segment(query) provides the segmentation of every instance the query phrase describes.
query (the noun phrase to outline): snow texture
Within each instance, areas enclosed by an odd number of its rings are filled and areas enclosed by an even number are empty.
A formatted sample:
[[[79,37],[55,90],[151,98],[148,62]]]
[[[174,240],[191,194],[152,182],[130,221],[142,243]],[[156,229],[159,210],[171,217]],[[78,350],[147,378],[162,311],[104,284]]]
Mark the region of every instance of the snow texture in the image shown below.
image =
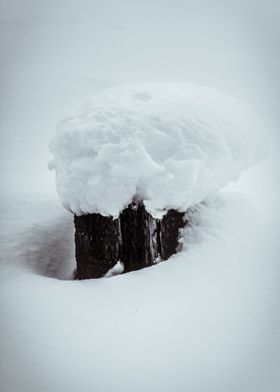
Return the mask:
[[[183,391],[198,392],[220,391],[248,392],[279,391],[264,384],[264,370],[273,353],[273,332],[266,309],[273,293],[266,288],[278,285],[277,276],[273,281],[268,275],[270,265],[265,238],[264,214],[255,214],[249,200],[244,196],[231,192],[221,192],[217,197],[190,210],[193,224],[185,229],[183,251],[174,256],[170,262],[163,262],[152,267],[106,279],[79,281],[69,280],[69,272],[74,269],[73,229],[71,214],[63,210],[54,196],[31,194],[29,198],[11,197],[3,203],[1,212],[4,222],[2,235],[3,245],[0,293],[0,341],[3,360],[0,367],[1,391],[14,392],[75,392],[79,390],[85,392],[136,392]],[[271,383],[276,383],[276,365],[274,371],[270,369]]]
[[[1,107],[0,126],[1,130],[0,267],[0,392],[280,392],[279,237],[280,223],[279,84],[280,57],[275,49],[279,46],[280,8],[275,0],[253,2],[249,0],[225,1],[130,1],[48,1],[2,1],[1,18]],[[60,206],[53,184],[54,175],[46,171],[46,162],[49,158],[46,147],[58,118],[90,94],[121,83],[149,80],[175,79],[207,84],[240,97],[260,116],[266,125],[268,138],[271,124],[274,155],[268,160],[243,173],[239,180],[213,198],[188,211],[192,218],[192,225],[185,230],[183,251],[174,256],[170,262],[159,263],[153,267],[104,279],[79,281],[70,279],[75,266],[73,215]],[[248,154],[256,142],[252,138]],[[162,148],[167,149],[168,143],[161,143]],[[244,198],[233,192],[243,192]],[[57,140],[52,147],[59,148]],[[244,127],[243,142],[247,131]]]
[[[69,210],[78,215],[95,212],[116,217],[135,197],[143,200],[148,211],[155,217],[161,217],[167,209],[173,208],[183,211],[196,204],[237,178],[241,172],[259,162],[266,154],[266,145],[262,137],[262,128],[255,116],[247,110],[235,99],[208,88],[186,83],[143,83],[112,88],[91,98],[75,113],[67,118],[59,124],[56,135],[50,143],[50,149],[54,157],[50,164],[50,168],[55,168],[57,189],[63,205]]]

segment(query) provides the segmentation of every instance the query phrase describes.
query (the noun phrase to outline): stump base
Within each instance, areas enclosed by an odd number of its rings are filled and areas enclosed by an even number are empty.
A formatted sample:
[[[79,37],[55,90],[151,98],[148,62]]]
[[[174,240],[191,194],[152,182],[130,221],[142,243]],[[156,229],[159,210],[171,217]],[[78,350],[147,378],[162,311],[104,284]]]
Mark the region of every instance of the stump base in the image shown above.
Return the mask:
[[[112,217],[105,217],[97,213],[80,216],[74,216],[77,271],[76,275],[77,279],[83,279],[98,278],[103,276],[120,260],[124,266],[124,272],[136,270],[152,265],[159,260],[166,260],[179,250],[179,241],[180,231],[187,223],[184,218],[185,214],[174,210],[169,210],[162,220],[155,219],[147,212],[143,203],[133,203],[123,210],[118,219],[113,220]]]

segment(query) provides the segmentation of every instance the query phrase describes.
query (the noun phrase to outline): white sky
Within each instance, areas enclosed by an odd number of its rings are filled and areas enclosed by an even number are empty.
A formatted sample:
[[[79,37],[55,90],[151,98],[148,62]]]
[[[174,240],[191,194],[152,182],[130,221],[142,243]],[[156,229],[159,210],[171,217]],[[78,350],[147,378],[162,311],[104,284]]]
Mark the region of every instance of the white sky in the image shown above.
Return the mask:
[[[81,1],[61,0],[40,1],[36,0],[0,0],[0,110],[2,182],[12,189],[19,184],[30,186],[35,182],[48,189],[53,181],[45,166],[49,158],[47,146],[58,120],[67,112],[78,105],[88,96],[107,86],[137,81],[176,80],[190,81],[208,85],[231,94],[241,99],[258,114],[272,134],[275,141],[279,142],[278,129],[279,52],[278,48],[280,9],[278,0],[257,1],[191,0],[187,1],[173,0],[148,0],[137,1],[129,0],[107,1],[85,0]]]

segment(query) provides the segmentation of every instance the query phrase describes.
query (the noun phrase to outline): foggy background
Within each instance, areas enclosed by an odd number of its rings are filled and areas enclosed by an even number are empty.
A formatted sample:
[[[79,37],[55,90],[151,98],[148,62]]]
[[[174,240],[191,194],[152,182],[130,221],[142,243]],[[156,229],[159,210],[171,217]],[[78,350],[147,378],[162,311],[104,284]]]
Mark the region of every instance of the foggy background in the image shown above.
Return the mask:
[[[16,0],[1,0],[0,18],[1,72],[1,170],[6,189],[13,189],[19,185],[28,189],[36,181],[36,188],[49,189],[53,176],[48,173],[46,166],[48,159],[48,142],[53,134],[57,121],[89,96],[109,86],[132,82],[151,81],[190,81],[219,89],[240,99],[253,109],[262,120],[273,137],[273,147],[279,142],[278,122],[279,112],[279,30],[280,8],[278,0],[258,1],[249,0],[237,1],[204,0],[186,1],[170,0],[128,1],[60,0],[56,1]]]
[[[265,256],[268,262],[267,273],[273,295],[266,304],[266,314],[271,318],[269,327],[264,333],[264,372],[260,377],[266,387],[260,387],[260,392],[274,392],[276,376],[279,366],[279,252],[279,147],[280,139],[278,125],[279,121],[280,17],[279,0],[256,1],[250,0],[187,0],[137,1],[129,0],[103,1],[85,0],[81,1],[65,0],[0,0],[0,66],[1,198],[8,198],[10,193],[54,193],[54,173],[48,172],[47,163],[50,158],[47,145],[54,133],[57,122],[89,96],[107,87],[126,83],[146,81],[188,81],[212,87],[239,98],[259,116],[267,130],[267,135],[272,141],[271,156],[264,165],[244,174],[235,188],[255,197],[260,214],[267,215],[264,241]]]

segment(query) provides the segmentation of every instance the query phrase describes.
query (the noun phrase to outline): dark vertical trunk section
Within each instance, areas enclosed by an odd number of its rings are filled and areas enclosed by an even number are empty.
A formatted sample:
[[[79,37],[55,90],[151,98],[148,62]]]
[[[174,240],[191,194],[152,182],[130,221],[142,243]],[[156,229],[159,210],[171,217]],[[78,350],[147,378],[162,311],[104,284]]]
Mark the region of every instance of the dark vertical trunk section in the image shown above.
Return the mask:
[[[79,279],[98,278],[103,276],[116,264],[119,259],[120,235],[119,219],[114,220],[110,217],[105,217],[99,214],[91,214],[87,215],[74,217],[75,229],[76,227],[75,236],[77,271],[77,278]]]
[[[120,215],[120,222],[122,239],[121,254],[121,260],[124,265],[125,272],[140,269],[152,265],[159,254],[158,245],[156,238],[157,234],[157,228],[156,221],[146,210],[143,203],[131,203]]]
[[[178,241],[180,234],[181,229],[183,229],[186,224],[184,217],[185,213],[170,209],[161,221],[161,230],[160,234],[161,240],[161,256],[162,260],[167,260],[171,256],[176,253],[180,250],[180,244]]]
[[[169,210],[162,220],[157,220],[150,215],[146,210],[143,202],[137,203],[132,202],[127,208],[123,210],[118,219],[113,220],[111,217],[105,217],[99,214],[92,214],[74,217],[75,229],[76,229],[75,236],[77,271],[77,279],[98,278],[104,276],[120,259],[124,266],[124,271],[126,272],[139,269],[150,266],[161,259],[166,260],[179,250],[179,246],[178,239],[180,235],[180,231],[185,225],[184,214],[175,210]]]

